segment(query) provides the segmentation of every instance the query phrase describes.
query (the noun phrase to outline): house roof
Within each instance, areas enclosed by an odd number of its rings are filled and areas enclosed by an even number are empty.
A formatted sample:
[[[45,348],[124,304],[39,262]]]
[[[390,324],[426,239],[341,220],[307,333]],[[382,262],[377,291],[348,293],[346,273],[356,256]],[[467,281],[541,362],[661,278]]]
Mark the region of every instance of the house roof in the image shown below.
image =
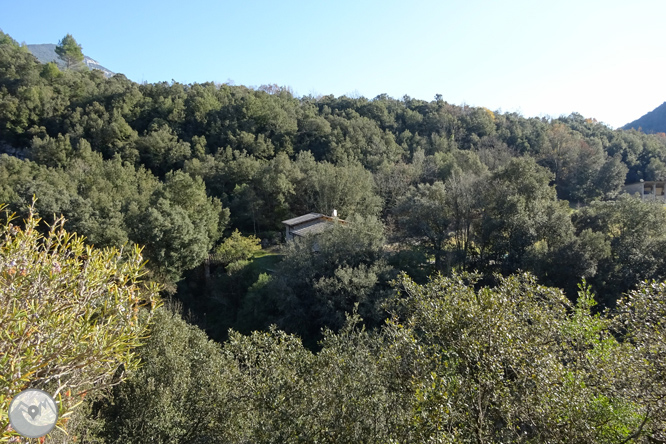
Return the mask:
[[[331,222],[327,220],[322,220],[322,221],[309,226],[291,231],[292,236],[293,235],[302,237],[309,234],[317,234],[321,233],[325,231],[331,227]]]
[[[289,227],[312,221],[324,217],[324,215],[320,213],[311,213],[304,215],[283,221],[281,222]]]

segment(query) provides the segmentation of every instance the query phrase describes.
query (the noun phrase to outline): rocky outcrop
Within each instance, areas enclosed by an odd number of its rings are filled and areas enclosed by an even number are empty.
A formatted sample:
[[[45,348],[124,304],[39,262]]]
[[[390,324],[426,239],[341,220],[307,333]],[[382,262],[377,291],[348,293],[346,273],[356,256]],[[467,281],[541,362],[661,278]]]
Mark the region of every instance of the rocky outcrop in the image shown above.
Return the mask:
[[[32,44],[27,46],[31,53],[42,63],[54,62],[58,65],[60,69],[64,69],[65,64],[55,52],[56,46],[55,44]],[[103,72],[107,78],[112,77],[115,73],[106,68],[95,60],[85,55],[83,62],[89,69],[97,69]]]

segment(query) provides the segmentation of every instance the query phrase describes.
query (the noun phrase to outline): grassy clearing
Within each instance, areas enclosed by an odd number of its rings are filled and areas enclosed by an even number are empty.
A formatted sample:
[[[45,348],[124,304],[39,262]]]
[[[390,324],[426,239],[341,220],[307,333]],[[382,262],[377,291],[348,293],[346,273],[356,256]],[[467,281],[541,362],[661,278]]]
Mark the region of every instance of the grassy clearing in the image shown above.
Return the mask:
[[[282,260],[283,256],[280,245],[273,245],[265,249],[255,252],[248,265],[249,270],[255,278],[259,276],[259,274],[264,273],[272,274],[278,263]]]
[[[274,252],[269,251],[265,250],[261,250],[260,252],[256,253],[248,266],[252,267],[253,271],[257,271],[257,275],[261,273],[272,273],[277,264],[281,261],[283,256]]]

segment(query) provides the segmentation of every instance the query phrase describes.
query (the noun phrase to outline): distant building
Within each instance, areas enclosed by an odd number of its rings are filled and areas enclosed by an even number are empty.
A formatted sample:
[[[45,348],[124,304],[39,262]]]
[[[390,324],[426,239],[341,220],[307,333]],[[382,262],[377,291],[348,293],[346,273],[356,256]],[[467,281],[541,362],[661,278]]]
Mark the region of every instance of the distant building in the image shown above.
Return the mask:
[[[637,193],[642,200],[652,200],[666,203],[666,197],[665,193],[666,185],[666,181],[642,181],[624,186],[624,191],[631,195],[636,195]]]
[[[286,226],[285,237],[286,241],[290,241],[297,237],[302,237],[311,234],[318,234],[332,227],[335,222],[344,223],[347,222],[337,217],[337,211],[333,210],[332,216],[327,216],[320,213],[310,213],[281,222]]]

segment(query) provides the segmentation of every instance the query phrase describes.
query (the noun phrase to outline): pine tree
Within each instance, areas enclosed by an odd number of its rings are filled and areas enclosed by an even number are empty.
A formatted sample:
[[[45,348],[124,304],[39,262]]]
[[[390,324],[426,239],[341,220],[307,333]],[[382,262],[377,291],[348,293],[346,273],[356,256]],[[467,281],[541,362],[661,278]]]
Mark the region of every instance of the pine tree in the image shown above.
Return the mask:
[[[67,34],[62,40],[60,40],[55,50],[56,54],[65,62],[67,69],[73,68],[84,60],[84,56],[82,52],[82,47],[76,41],[71,34]]]

